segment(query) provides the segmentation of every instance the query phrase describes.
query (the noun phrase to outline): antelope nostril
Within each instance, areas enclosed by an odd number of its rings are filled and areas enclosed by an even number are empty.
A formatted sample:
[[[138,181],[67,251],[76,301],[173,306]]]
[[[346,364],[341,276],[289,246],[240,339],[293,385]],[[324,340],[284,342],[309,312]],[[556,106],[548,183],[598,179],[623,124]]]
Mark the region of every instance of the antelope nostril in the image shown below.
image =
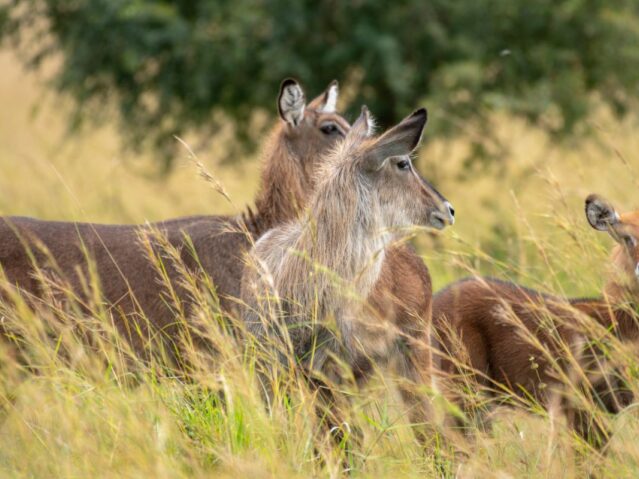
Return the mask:
[[[447,215],[447,220],[451,226],[455,223],[455,211],[452,205],[447,201],[445,201],[443,205],[442,212]]]
[[[451,216],[452,217],[456,216],[455,215],[455,210],[451,204],[447,202],[446,205]]]

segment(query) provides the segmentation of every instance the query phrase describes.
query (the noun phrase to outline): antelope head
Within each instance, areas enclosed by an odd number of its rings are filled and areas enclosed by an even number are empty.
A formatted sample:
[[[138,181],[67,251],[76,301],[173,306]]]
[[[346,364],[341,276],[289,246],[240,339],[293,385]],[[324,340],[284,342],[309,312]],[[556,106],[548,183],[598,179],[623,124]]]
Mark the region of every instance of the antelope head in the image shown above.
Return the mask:
[[[634,293],[639,293],[639,211],[633,211],[621,214],[617,212],[610,202],[598,195],[592,194],[587,197],[585,204],[586,217],[590,225],[598,231],[607,232],[618,244],[612,253],[612,260],[616,268],[624,274],[625,286],[630,288]]]
[[[354,124],[345,141],[341,147],[349,158],[357,179],[356,184],[361,196],[370,198],[370,215],[379,214],[383,227],[391,230],[415,226],[423,226],[439,229],[454,224],[454,210],[451,204],[428,182],[415,170],[410,156],[418,148],[427,119],[427,111],[423,108],[414,112],[395,126],[378,136],[373,135],[374,123],[367,108],[363,106],[361,115]]]

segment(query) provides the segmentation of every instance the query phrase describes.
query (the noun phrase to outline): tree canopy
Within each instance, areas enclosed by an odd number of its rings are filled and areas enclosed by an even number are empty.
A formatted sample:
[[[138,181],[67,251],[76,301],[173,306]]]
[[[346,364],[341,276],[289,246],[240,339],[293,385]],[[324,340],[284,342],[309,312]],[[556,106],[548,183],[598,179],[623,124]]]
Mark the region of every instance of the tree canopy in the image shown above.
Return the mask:
[[[320,92],[331,79],[348,80],[355,86],[354,108],[365,102],[383,125],[398,120],[421,102],[446,114],[447,121],[438,122],[439,130],[456,131],[459,121],[481,122],[491,110],[506,109],[558,135],[573,132],[587,115],[594,92],[619,115],[625,113],[629,100],[639,94],[639,3],[634,0],[411,0],[366,0],[341,2],[333,0],[57,0],[12,0],[0,8],[0,39],[23,40],[25,61],[36,69],[46,57],[61,55],[62,65],[53,78],[55,86],[78,101],[77,119],[100,117],[105,105],[115,105],[120,123],[132,145],[150,143],[170,157],[175,144],[172,136],[188,130],[216,129],[215,111],[234,121],[240,133],[246,133],[251,114],[259,107],[275,113],[274,102],[279,83],[285,76],[297,77],[311,95]]]

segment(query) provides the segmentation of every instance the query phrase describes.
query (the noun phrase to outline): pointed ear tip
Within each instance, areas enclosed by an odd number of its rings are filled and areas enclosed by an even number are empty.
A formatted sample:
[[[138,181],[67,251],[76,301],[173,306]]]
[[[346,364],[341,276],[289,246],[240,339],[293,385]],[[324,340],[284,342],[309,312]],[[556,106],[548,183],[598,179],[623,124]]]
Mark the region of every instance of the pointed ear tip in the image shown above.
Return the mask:
[[[329,84],[329,88],[331,88],[335,87],[335,88],[339,87],[339,83],[337,79],[333,79]]]
[[[295,85],[299,85],[299,83],[295,78],[291,77],[288,77],[281,81],[280,88],[281,90],[288,86]]]
[[[425,119],[429,118],[428,117],[428,112],[426,108],[422,107],[418,109],[411,115],[414,116],[418,117],[422,117]]]
[[[585,202],[586,206],[596,201],[600,200],[600,196],[594,193],[591,193],[586,197]]]
[[[600,195],[594,193],[587,196],[585,200],[585,209],[589,209],[591,205],[595,205],[601,208],[605,208],[610,210],[614,212],[616,210],[611,203],[605,198]]]

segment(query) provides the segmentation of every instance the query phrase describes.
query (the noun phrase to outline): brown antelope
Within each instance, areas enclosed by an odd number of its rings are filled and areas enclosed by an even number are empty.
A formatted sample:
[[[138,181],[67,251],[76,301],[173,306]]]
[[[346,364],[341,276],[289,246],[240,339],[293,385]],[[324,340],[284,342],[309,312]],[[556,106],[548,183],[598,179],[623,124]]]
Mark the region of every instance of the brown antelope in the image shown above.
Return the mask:
[[[9,287],[15,286],[37,305],[45,289],[35,270],[43,271],[77,295],[82,302],[88,294],[83,288],[89,271],[88,257],[94,262],[100,282],[102,297],[117,318],[116,323],[138,351],[143,351],[152,335],[149,325],[163,332],[166,338],[172,338],[179,307],[138,238],[154,230],[159,230],[170,244],[178,248],[183,262],[191,270],[204,270],[213,280],[222,310],[229,312],[239,294],[243,252],[249,249],[254,238],[268,228],[294,217],[314,187],[313,171],[320,156],[331,149],[350,129],[349,123],[335,112],[338,93],[337,82],[332,82],[325,92],[307,105],[302,89],[296,81],[288,79],[282,83],[277,104],[281,120],[274,129],[266,152],[261,185],[256,201],[256,211],[242,217],[214,216],[195,216],[175,219],[150,225],[107,225],[83,223],[43,221],[21,217],[7,217],[0,219],[0,263]],[[189,296],[181,283],[177,267],[169,260],[164,264],[170,286],[181,300],[188,303]],[[138,321],[139,329],[127,327],[128,321],[122,319],[142,312],[148,321]],[[194,248],[187,247],[185,235],[189,236]]]
[[[305,216],[271,230],[259,239],[252,251],[242,279],[242,299],[245,303],[244,320],[248,330],[256,336],[258,345],[273,344],[284,362],[293,357],[308,374],[318,371],[331,377],[330,357],[340,357],[351,367],[357,380],[362,381],[368,376],[374,363],[383,364],[392,359],[398,359],[401,373],[414,383],[428,384],[430,380],[430,352],[427,346],[430,323],[430,291],[414,294],[416,285],[431,284],[422,261],[417,268],[410,253],[390,246],[399,229],[419,225],[441,229],[454,221],[454,212],[450,204],[414,170],[409,156],[418,146],[427,118],[426,109],[418,110],[381,136],[372,137],[369,113],[364,107],[362,113],[343,142],[323,161],[317,176],[316,191],[310,200]],[[428,403],[415,395],[410,387],[405,386],[400,390],[413,407],[412,415],[423,423],[428,410]],[[399,314],[395,295],[409,300]],[[415,285],[410,284],[416,271],[420,274]],[[411,305],[421,306],[422,310],[410,311]],[[405,287],[409,294],[400,293]]]
[[[580,318],[594,320],[622,340],[635,341],[639,336],[639,329],[634,312],[639,293],[639,211],[620,215],[602,198],[592,194],[586,200],[586,215],[591,226],[600,231],[608,231],[618,243],[612,253],[613,272],[606,285],[601,298],[567,300],[535,291],[516,284],[489,278],[473,277],[453,283],[435,295],[433,301],[433,338],[435,368],[452,399],[469,410],[453,389],[464,373],[464,363],[470,367],[473,384],[492,391],[506,390],[534,398],[548,408],[558,405],[567,416],[569,424],[585,439],[599,448],[605,444],[608,433],[592,421],[591,416],[553,393],[561,389],[556,367],[554,371],[549,358],[559,358],[559,364],[565,371],[564,381],[571,376],[575,369],[566,358],[566,345],[574,352],[580,368],[586,371],[587,379],[580,387],[586,387],[605,411],[617,413],[632,400],[632,395],[611,372],[601,368],[605,360],[596,346],[582,346],[588,342],[584,330],[577,327]],[[546,348],[548,356],[541,353],[540,345]]]

